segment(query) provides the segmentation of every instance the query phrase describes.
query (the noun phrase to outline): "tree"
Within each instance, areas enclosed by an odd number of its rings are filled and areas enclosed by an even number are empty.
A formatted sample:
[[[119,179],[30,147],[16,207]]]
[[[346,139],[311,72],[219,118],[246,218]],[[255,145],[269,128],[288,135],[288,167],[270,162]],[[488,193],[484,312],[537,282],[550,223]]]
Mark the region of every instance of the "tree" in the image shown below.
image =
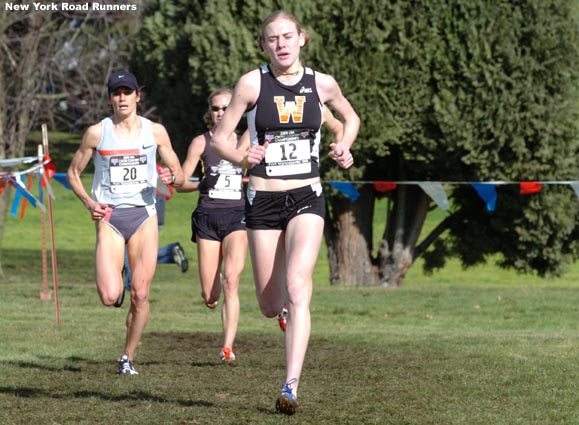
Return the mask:
[[[462,1],[382,2],[360,3],[342,10],[340,18],[323,20],[312,17],[325,38],[324,45],[335,46],[331,56],[326,47],[315,53],[316,62],[346,83],[345,91],[353,93],[352,100],[363,120],[355,155],[359,168],[348,173],[331,172],[327,176],[366,180],[470,181],[507,180],[564,180],[577,178],[577,104],[578,50],[577,14],[572,1],[529,1],[514,2]],[[521,197],[516,186],[499,187],[498,205],[494,214],[488,214],[473,188],[462,186],[449,187],[452,204],[448,217],[419,245],[417,239],[432,202],[417,186],[405,185],[388,194],[389,205],[384,232],[376,255],[372,257],[371,218],[368,212],[379,193],[365,186],[356,205],[350,205],[338,194],[330,195],[331,219],[327,221],[326,237],[329,249],[333,282],[356,284],[377,283],[386,286],[398,286],[418,255],[424,256],[428,271],[443,266],[446,258],[456,255],[466,267],[482,262],[491,254],[501,254],[500,265],[546,276],[562,273],[566,265],[577,257],[576,240],[578,206],[576,198],[568,187],[550,186],[534,197]],[[326,4],[327,10],[317,10],[320,15],[329,15],[335,4]]]
[[[260,18],[272,10],[263,2],[254,0],[235,2],[224,0],[203,1],[179,0],[151,0],[145,12],[141,30],[135,44],[134,66],[145,79],[149,102],[156,106],[159,118],[166,126],[179,156],[185,158],[189,143],[194,135],[204,132],[206,128],[202,118],[207,109],[207,96],[213,90],[225,86],[232,87],[241,75],[263,62],[256,41],[257,28],[260,24]]]
[[[496,2],[485,0],[430,0],[403,2],[380,0],[271,2],[267,1],[227,2],[220,0],[198,2],[157,0],[150,3],[140,38],[140,67],[161,78],[151,97],[164,103],[167,120],[173,120],[187,141],[205,109],[205,97],[210,88],[231,84],[244,72],[264,62],[254,43],[262,19],[273,10],[286,7],[304,23],[313,40],[303,52],[305,63],[334,76],[361,117],[362,126],[353,151],[357,165],[344,172],[328,161],[323,162],[324,179],[360,181],[421,181],[556,180],[577,178],[577,85],[579,70],[577,11],[572,0]],[[396,190],[382,194],[369,185],[360,185],[360,199],[352,203],[334,190],[327,191],[329,213],[325,233],[329,253],[332,283],[398,286],[419,254],[425,258],[425,267],[430,271],[443,266],[447,257],[458,256],[466,267],[483,262],[492,254],[500,254],[502,266],[546,276],[562,273],[566,264],[578,257],[576,244],[578,205],[572,191],[555,185],[530,198],[521,197],[514,186],[500,187],[496,212],[489,214],[473,189],[467,186],[450,186],[451,210],[433,233],[421,239],[421,230],[433,203],[417,185],[399,185]],[[389,199],[382,239],[377,247],[372,246],[374,201],[384,195]],[[174,114],[171,101],[180,109]]]
[[[131,36],[138,28],[138,13],[95,11],[73,13],[38,11],[18,11],[1,8],[0,14],[0,159],[24,156],[25,144],[29,132],[43,123],[48,123],[52,130],[76,130],[96,121],[107,113],[106,94],[106,82],[109,72],[114,68],[127,66],[130,53],[128,42]],[[0,247],[2,240],[10,196],[9,186],[0,198]]]

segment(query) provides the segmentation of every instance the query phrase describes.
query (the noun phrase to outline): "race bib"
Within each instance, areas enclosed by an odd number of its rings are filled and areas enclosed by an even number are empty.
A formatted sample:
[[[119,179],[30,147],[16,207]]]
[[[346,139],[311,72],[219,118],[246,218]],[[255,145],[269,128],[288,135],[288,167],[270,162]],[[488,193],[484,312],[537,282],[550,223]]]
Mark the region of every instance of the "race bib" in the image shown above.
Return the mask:
[[[238,174],[219,174],[218,179],[213,189],[209,190],[209,198],[220,199],[237,200],[241,199],[242,176]]]
[[[110,159],[110,190],[114,193],[130,193],[139,192],[145,189],[148,185],[147,160],[147,155],[124,155],[122,156],[112,156]]]
[[[221,160],[218,166],[212,166],[210,172],[212,179],[217,178],[215,183],[208,193],[210,198],[216,199],[239,200],[242,196],[242,169],[234,166],[229,161]]]
[[[306,174],[311,172],[311,153],[309,131],[305,130],[300,131],[296,130],[286,130],[288,131],[266,132],[265,136],[265,140],[269,142],[265,157],[266,174],[269,176],[288,176],[302,174]]]

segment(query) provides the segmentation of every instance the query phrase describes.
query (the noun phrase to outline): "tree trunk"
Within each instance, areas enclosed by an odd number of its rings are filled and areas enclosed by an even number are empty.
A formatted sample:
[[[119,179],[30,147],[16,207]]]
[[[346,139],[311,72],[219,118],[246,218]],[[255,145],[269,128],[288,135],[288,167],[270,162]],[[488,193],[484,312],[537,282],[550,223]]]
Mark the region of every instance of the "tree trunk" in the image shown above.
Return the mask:
[[[376,258],[372,258],[373,246],[373,227],[375,196],[375,191],[372,185],[366,185],[359,190],[361,197],[353,203],[340,194],[328,194],[328,218],[325,224],[325,235],[330,266],[330,284],[361,285],[379,285],[385,287],[397,287],[402,285],[404,277],[414,261],[414,251],[427,214],[431,200],[417,185],[400,185],[396,190],[392,208],[388,210],[384,219],[386,224],[383,239],[380,241]]]
[[[38,48],[41,37],[33,31],[23,35],[22,46],[22,53],[23,59],[13,71],[20,79],[11,82],[16,88],[13,93],[7,91],[4,72],[0,77],[0,159],[6,158],[8,150],[8,157],[24,157],[26,139],[30,130],[32,105],[35,91],[36,77],[38,72]],[[3,277],[2,256],[2,245],[10,195],[9,186],[0,199],[0,276]],[[12,93],[14,103],[10,107],[17,111],[17,115],[10,119],[8,110],[10,99],[6,97]],[[28,19],[38,26],[41,22],[32,16]],[[5,38],[0,38],[0,45],[6,42]],[[5,37],[2,32],[0,37]],[[18,96],[14,93],[22,93]]]
[[[8,184],[0,196],[0,279],[4,280],[6,277],[3,270],[3,256],[2,243],[8,210],[9,210],[9,204],[11,196],[11,188]]]
[[[325,224],[325,236],[330,266],[330,284],[361,285],[376,284],[378,276],[376,267],[372,263],[372,249],[373,215],[375,196],[373,187],[365,186],[358,190],[361,195],[359,199],[352,202],[340,194],[331,194],[327,195],[328,205],[328,218]]]
[[[7,144],[5,143],[6,137],[5,131],[7,120],[7,110],[6,106],[7,102],[6,97],[5,73],[2,67],[2,63],[0,60],[0,159],[6,159],[6,148]],[[3,271],[2,262],[2,246],[6,216],[8,208],[8,204],[10,197],[10,191],[8,185],[0,196],[0,278],[4,279],[5,276]],[[6,43],[4,32],[5,30],[5,26],[0,18],[0,47],[5,45]]]
[[[392,211],[388,211],[386,219],[387,224],[383,239],[380,241],[377,261],[379,265],[379,278],[381,286],[388,287],[397,287],[402,285],[404,277],[414,261],[414,251],[426,217],[431,199],[417,185],[401,185],[397,189],[394,205]]]

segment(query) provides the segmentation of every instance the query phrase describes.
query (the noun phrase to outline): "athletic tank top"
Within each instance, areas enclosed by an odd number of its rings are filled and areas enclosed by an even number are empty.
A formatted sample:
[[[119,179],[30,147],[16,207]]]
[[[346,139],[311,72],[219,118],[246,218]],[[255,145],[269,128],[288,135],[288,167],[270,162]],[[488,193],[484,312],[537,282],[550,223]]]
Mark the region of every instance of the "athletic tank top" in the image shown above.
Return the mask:
[[[111,118],[102,119],[102,131],[101,138],[93,155],[95,169],[92,190],[92,198],[99,202],[119,207],[126,207],[150,205],[155,203],[156,183],[157,179],[156,164],[156,154],[157,146],[153,134],[151,121],[140,116],[141,126],[141,131],[138,136],[130,140],[118,141],[113,130],[113,122]]]
[[[203,177],[199,186],[199,195],[198,206],[204,208],[244,208],[245,202],[242,181],[244,168],[235,166],[231,163],[221,158],[211,149],[210,144],[211,138],[209,132],[204,132],[205,143],[205,147],[201,157],[203,172]]]
[[[264,65],[260,68],[261,78],[260,92],[256,103],[247,114],[248,127],[250,132],[250,140],[252,145],[263,145],[266,140],[270,142],[264,159],[250,170],[250,175],[266,178],[285,179],[308,179],[314,177],[319,177],[319,155],[320,129],[322,121],[322,107],[318,95],[315,80],[315,72],[309,67],[304,68],[304,74],[298,83],[292,86],[284,85],[275,78],[268,65]]]

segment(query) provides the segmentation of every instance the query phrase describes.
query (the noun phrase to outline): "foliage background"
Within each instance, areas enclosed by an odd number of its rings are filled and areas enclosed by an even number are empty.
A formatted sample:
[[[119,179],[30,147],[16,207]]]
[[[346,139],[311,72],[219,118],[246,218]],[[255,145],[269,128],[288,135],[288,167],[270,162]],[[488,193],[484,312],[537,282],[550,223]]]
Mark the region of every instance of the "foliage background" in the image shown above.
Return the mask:
[[[363,121],[353,150],[357,164],[346,172],[323,162],[323,178],[341,180],[417,180],[421,181],[572,180],[579,175],[577,161],[578,139],[579,23],[576,2],[568,0],[539,1],[431,0],[411,2],[377,1],[251,1],[243,2],[150,0],[135,47],[134,66],[155,83],[150,86],[150,100],[158,106],[159,117],[167,123],[181,157],[192,135],[205,131],[202,122],[207,93],[216,86],[233,85],[241,74],[265,62],[255,43],[262,19],[273,10],[284,7],[294,13],[311,36],[311,43],[302,51],[305,64],[334,76]],[[333,275],[341,282],[399,284],[391,276],[404,276],[407,263],[422,255],[428,271],[443,267],[448,259],[457,256],[465,267],[483,263],[499,254],[501,266],[545,276],[560,275],[579,255],[576,243],[579,208],[574,195],[567,187],[550,186],[532,198],[521,197],[516,186],[498,187],[499,200],[495,213],[489,214],[473,188],[450,186],[451,214],[427,245],[417,247],[415,238],[422,226],[423,191],[401,187],[385,195],[363,186],[359,207],[343,201],[342,195],[329,189],[330,225],[325,236],[332,250]],[[365,214],[381,196],[387,196],[391,203],[381,223],[380,251],[373,242],[372,217]],[[353,250],[366,271],[359,276],[345,275],[351,264],[335,271]]]
[[[2,56],[2,73],[0,115],[0,157],[22,154],[27,131],[44,118],[45,111],[60,111],[54,118],[56,126],[65,115],[59,108],[64,99],[76,111],[67,123],[71,129],[106,110],[102,90],[109,69],[131,65],[146,88],[143,113],[165,123],[182,160],[192,136],[205,130],[202,120],[208,92],[218,86],[233,85],[239,76],[266,61],[255,41],[264,15],[283,7],[295,13],[311,36],[311,43],[303,52],[304,63],[334,76],[363,120],[359,136],[353,148],[356,166],[344,172],[325,160],[322,165],[324,179],[376,181],[381,180],[466,181],[511,180],[570,180],[577,179],[579,43],[578,3],[571,0],[500,2],[473,0],[398,2],[384,0],[344,2],[333,0],[322,3],[254,0],[245,2],[156,0],[142,3],[138,14],[3,14],[0,45],[12,54]],[[549,186],[533,197],[521,197],[514,186],[500,186],[496,212],[489,214],[476,193],[469,186],[448,187],[452,209],[431,235],[417,245],[426,214],[431,213],[431,199],[418,187],[401,187],[384,195],[369,185],[360,185],[361,198],[354,204],[335,191],[327,190],[329,214],[325,233],[333,283],[399,285],[416,259],[422,256],[426,270],[443,268],[449,258],[459,258],[465,268],[497,258],[501,266],[544,276],[560,276],[578,256],[577,237],[578,204],[572,191],[560,185]],[[389,205],[379,223],[381,239],[374,241],[373,216],[376,200],[386,196]],[[10,197],[9,189],[0,199],[0,239]],[[131,49],[127,40],[140,27]]]

